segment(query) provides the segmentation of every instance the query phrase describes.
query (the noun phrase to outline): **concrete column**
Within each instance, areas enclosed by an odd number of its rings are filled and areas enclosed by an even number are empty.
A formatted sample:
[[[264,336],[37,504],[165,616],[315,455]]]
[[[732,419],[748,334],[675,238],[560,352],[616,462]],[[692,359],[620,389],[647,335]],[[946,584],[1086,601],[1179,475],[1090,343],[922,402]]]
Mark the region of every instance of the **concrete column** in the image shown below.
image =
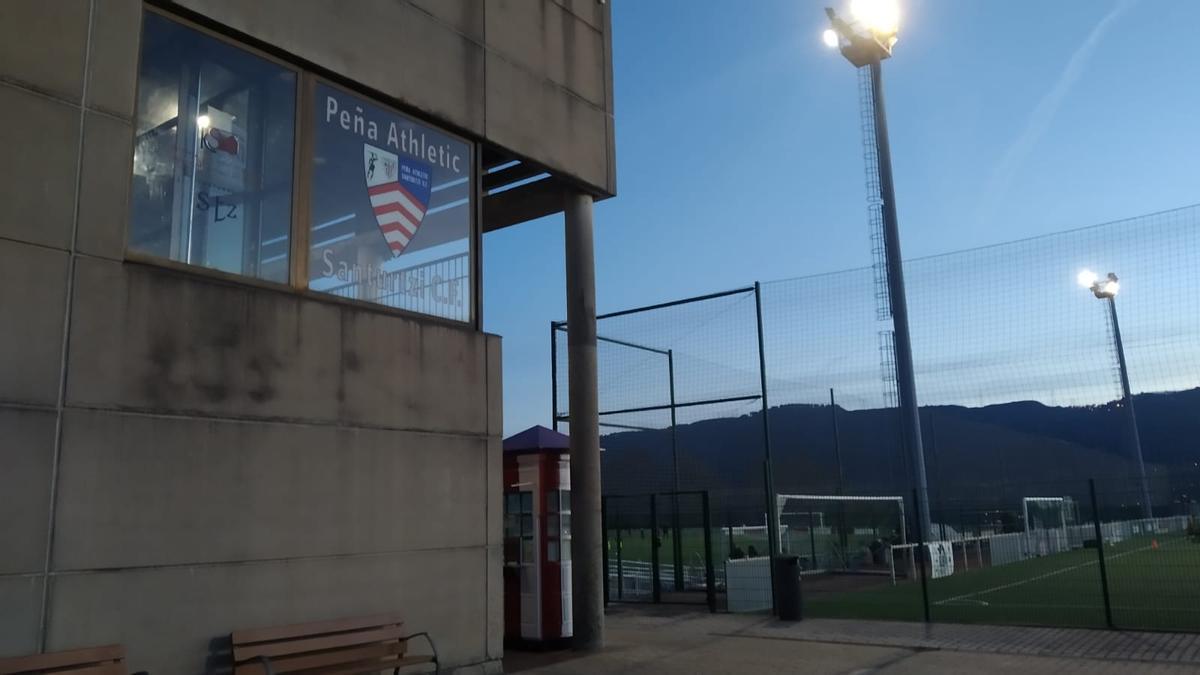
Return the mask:
[[[568,335],[572,536],[573,643],[577,649],[594,649],[603,646],[604,622],[601,511],[601,490],[597,368],[597,343],[595,301],[595,274],[592,218],[593,198],[584,193],[568,193],[565,197],[565,253]]]

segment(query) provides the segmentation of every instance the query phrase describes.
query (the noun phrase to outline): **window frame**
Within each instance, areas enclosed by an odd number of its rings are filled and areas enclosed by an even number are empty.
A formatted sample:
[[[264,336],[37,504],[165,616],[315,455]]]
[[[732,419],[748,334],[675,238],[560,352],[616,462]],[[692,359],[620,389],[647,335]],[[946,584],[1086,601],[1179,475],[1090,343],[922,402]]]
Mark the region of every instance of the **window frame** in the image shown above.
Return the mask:
[[[407,315],[442,321],[461,326],[482,326],[478,319],[478,296],[480,287],[477,260],[480,256],[477,235],[480,229],[481,215],[479,210],[481,177],[477,169],[479,153],[478,143],[439,125],[430,123],[395,106],[327,77],[309,71],[301,71],[303,97],[306,119],[306,132],[302,149],[305,154],[297,159],[307,174],[300,198],[304,200],[302,224],[295,221],[293,227],[300,227],[303,239],[303,261],[300,268],[293,268],[293,275],[300,269],[299,276],[292,285],[311,297],[327,298],[361,307],[382,309]],[[467,208],[470,219],[467,236],[468,250],[467,264],[471,275],[469,307],[470,317],[465,321],[393,307],[368,301],[341,297],[308,288],[309,262],[309,236],[311,229],[312,172],[316,123],[312,120],[318,83],[348,95],[364,99],[369,103],[420,125],[432,127],[439,132],[466,145],[468,150],[468,201]]]
[[[230,272],[133,250],[128,243],[132,216],[131,183],[126,188],[127,209],[122,234],[123,260],[128,263],[155,267],[240,285],[287,292],[312,300],[482,332],[482,231],[483,211],[481,143],[361,86],[347,85],[348,79],[327,75],[298,59],[290,60],[256,47],[215,23],[213,28],[147,1],[141,4],[137,60],[135,66],[134,119],[138,113],[136,105],[139,99],[146,13],[150,13],[272,63],[294,74],[296,78],[296,97],[293,123],[291,220],[289,230],[288,280],[283,282]],[[315,143],[313,111],[317,83],[363,99],[386,111],[408,119],[417,124],[430,127],[466,145],[468,150],[468,201],[466,205],[470,220],[467,234],[469,282],[469,317],[461,320],[316,291],[308,288],[312,186],[312,161]],[[127,171],[132,175],[137,136],[132,137]]]

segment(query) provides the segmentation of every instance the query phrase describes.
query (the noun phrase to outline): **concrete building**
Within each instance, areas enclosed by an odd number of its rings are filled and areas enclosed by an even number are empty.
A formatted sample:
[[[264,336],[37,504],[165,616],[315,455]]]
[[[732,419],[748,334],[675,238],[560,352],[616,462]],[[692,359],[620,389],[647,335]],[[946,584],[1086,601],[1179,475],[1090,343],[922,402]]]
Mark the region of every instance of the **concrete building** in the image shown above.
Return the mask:
[[[4,0],[0,16],[0,395],[0,657],[122,642],[132,669],[161,674],[215,672],[228,664],[221,650],[233,629],[388,612],[401,612],[414,631],[430,630],[447,666],[494,672],[502,653],[501,338],[481,332],[480,248],[488,231],[567,209],[573,329],[594,312],[591,261],[591,201],[615,194],[609,7],[601,0],[178,0]],[[571,428],[590,449],[585,418]],[[586,357],[571,365],[587,378]],[[571,347],[587,350],[585,333]]]

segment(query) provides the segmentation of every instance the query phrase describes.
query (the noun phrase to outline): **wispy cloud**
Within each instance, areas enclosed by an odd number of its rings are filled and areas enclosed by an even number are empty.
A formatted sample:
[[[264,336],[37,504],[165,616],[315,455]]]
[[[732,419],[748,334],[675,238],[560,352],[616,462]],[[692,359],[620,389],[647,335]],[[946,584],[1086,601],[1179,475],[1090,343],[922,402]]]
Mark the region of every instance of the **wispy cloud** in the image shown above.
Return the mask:
[[[1113,23],[1125,12],[1135,4],[1138,0],[1121,0],[1115,7],[1099,20],[1073,54],[1052,87],[1032,110],[1021,133],[1008,148],[993,171],[983,197],[976,222],[987,222],[995,212],[998,204],[1005,197],[1014,178],[1038,143],[1049,129],[1057,112],[1068,94],[1083,72],[1096,49]]]

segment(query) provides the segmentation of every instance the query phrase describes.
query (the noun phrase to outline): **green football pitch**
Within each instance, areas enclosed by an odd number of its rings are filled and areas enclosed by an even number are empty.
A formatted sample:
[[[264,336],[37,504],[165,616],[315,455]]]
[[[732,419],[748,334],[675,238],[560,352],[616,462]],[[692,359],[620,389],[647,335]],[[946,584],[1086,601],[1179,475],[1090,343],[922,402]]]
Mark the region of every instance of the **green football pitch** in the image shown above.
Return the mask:
[[[990,567],[956,570],[951,576],[927,580],[931,619],[935,621],[1105,628],[1104,596],[1097,550],[1088,548]],[[1200,631],[1200,544],[1177,533],[1133,538],[1105,546],[1107,581],[1113,624],[1118,628]],[[816,617],[906,620],[923,620],[922,583],[904,579],[893,585],[886,575],[839,574],[804,577],[803,587],[805,614]],[[622,533],[622,558],[627,561],[650,561],[650,532],[634,530]],[[684,564],[698,564],[703,558],[703,530],[685,529],[681,541]],[[729,544],[724,531],[712,531],[713,559],[720,565]],[[735,535],[734,544],[745,552],[752,544],[759,553],[766,553],[765,537]],[[673,543],[669,535],[661,539],[660,564],[671,563]],[[615,559],[615,536],[610,532],[609,549],[610,563]]]
[[[1092,627],[1105,627],[1104,594],[1096,550],[1082,549],[1003,565],[970,570],[957,570],[946,578],[927,580],[932,621]],[[1133,538],[1105,548],[1109,596],[1114,626],[1122,628],[1160,630],[1200,630],[1200,544],[1178,534]],[[820,581],[815,578],[804,598],[809,616],[914,620],[923,619],[922,591],[920,581],[902,581],[895,585],[884,579],[853,590],[822,592]]]
[[[766,555],[768,551],[766,533],[734,534],[732,538],[722,529],[714,528],[710,540],[714,560],[717,564],[726,559],[731,544],[746,554]],[[783,538],[785,552],[807,557],[814,551],[820,555],[827,554],[832,546],[832,536],[825,534],[810,535],[805,532]],[[649,562],[651,558],[649,529],[633,529],[621,531],[620,546],[623,560]],[[702,528],[682,528],[681,549],[683,561],[687,564],[702,564],[704,550],[704,537]],[[670,528],[660,535],[660,563],[672,562],[674,546]],[[610,560],[615,560],[618,542],[615,530],[610,530],[608,542]],[[861,535],[850,538],[855,545],[864,544],[866,540]]]
[[[651,537],[649,529],[635,529],[622,531],[620,537],[620,550],[622,560],[651,562]],[[680,546],[683,562],[690,565],[702,564],[704,552],[704,532],[702,528],[682,528]],[[747,553],[752,549],[759,555],[767,555],[767,539],[765,533],[756,535],[734,534],[733,545]],[[721,529],[713,529],[710,540],[715,565],[726,559],[730,541],[727,534]],[[674,548],[672,530],[668,529],[660,535],[659,559],[662,564],[673,562]],[[608,542],[610,562],[616,559],[618,543],[616,532],[610,530]]]

